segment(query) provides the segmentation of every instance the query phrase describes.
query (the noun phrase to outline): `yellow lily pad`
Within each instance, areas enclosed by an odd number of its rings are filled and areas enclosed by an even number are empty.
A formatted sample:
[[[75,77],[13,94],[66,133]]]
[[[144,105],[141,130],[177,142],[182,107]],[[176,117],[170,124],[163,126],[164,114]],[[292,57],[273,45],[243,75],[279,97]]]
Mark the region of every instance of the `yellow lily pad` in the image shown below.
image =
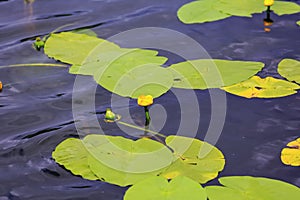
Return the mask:
[[[287,144],[287,147],[282,150],[281,155],[281,160],[284,164],[294,166],[300,166],[300,138],[297,139]]]
[[[258,76],[254,76],[247,80],[230,86],[224,87],[222,89],[229,93],[248,98],[274,98],[288,96],[297,93],[296,89],[300,89],[300,86],[294,83],[289,82],[284,80],[278,79],[271,77],[261,78]]]

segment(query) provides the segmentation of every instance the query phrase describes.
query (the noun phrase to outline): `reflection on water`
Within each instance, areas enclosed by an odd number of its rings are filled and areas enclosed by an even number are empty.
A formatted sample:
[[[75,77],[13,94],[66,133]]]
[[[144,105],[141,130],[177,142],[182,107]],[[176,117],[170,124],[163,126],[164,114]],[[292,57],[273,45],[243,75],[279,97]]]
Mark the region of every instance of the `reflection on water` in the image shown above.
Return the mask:
[[[274,21],[271,19],[271,15],[272,11],[270,7],[271,6],[268,6],[266,12],[266,18],[262,21],[264,21],[264,30],[265,32],[269,32],[271,31],[271,27]]]

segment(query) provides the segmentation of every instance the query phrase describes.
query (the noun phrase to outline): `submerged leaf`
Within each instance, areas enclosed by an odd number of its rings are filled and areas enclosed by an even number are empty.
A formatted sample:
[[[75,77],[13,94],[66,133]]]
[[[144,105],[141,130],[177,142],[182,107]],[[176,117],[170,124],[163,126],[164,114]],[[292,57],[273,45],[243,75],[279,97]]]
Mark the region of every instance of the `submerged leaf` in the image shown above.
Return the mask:
[[[195,1],[184,5],[178,10],[177,14],[179,19],[183,22],[187,24],[196,23],[201,23],[215,21],[223,19],[224,19],[231,16],[230,15],[222,12],[219,10],[215,8],[215,6],[218,2],[219,1],[206,0],[203,0],[199,1]]]
[[[197,139],[190,138],[179,136],[168,136],[166,139],[166,144],[173,150],[177,160],[170,165],[161,175],[162,176],[169,179],[172,179],[178,176],[185,176],[190,178],[200,183],[205,183],[217,177],[218,173],[224,168],[225,162],[224,156],[220,150],[213,146]]]
[[[181,200],[185,199],[190,200],[206,200],[207,198],[205,191],[200,184],[186,177],[178,176],[170,181],[169,183],[167,179],[160,177],[155,177],[149,178],[145,180],[134,185],[127,190],[124,197],[124,200]]]
[[[254,76],[249,79],[240,83],[235,84],[235,85],[224,87],[222,89],[229,93],[248,98],[254,98],[252,97],[263,98],[274,98],[288,96],[297,93],[296,89],[300,89],[300,86],[298,85],[284,80],[278,79],[271,77],[261,78],[257,76]]]
[[[223,86],[227,86],[243,81],[247,79],[255,74],[263,68],[264,64],[260,62],[240,61],[223,60],[215,59],[212,60],[208,59],[201,59],[199,60],[195,60],[183,62],[176,64],[171,65],[168,69],[173,73],[174,79],[174,87],[179,88],[196,89],[219,88]]]
[[[287,147],[282,150],[281,155],[281,159],[284,164],[294,166],[300,166],[300,138],[297,139],[287,144]]]
[[[219,179],[219,182],[224,186],[209,186],[205,187],[209,200],[228,200],[226,199],[235,200],[257,200],[255,199],[264,200],[271,200],[294,199],[300,199],[300,189],[297,187],[288,183],[282,181],[271,179],[246,176],[233,176],[231,177],[224,177]]]
[[[300,84],[300,61],[299,61],[292,59],[284,59],[279,63],[278,68],[278,73],[285,78],[290,81],[294,81]]]

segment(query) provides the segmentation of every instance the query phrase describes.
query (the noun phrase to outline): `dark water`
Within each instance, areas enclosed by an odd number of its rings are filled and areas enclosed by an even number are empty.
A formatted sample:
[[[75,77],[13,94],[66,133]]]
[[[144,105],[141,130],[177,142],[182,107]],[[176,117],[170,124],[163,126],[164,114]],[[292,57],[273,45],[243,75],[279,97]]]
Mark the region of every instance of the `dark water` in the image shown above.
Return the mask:
[[[263,14],[258,14],[251,18],[232,17],[221,21],[198,25],[186,25],[179,22],[176,17],[176,10],[188,0],[138,0],[88,0],[84,1],[74,0],[65,1],[57,0],[36,0],[31,6],[17,0],[0,1],[0,65],[20,63],[29,63],[54,62],[42,53],[31,49],[32,40],[37,36],[48,34],[59,26],[76,22],[63,30],[68,30],[87,27],[93,29],[101,38],[107,38],[128,29],[151,26],[169,28],[186,34],[200,43],[213,58],[263,61],[267,65],[259,75],[279,77],[276,70],[278,62],[284,58],[292,58],[300,60],[300,28],[294,24],[300,18],[299,14],[280,17],[273,15],[274,24],[270,33],[263,32]],[[73,175],[56,164],[51,158],[51,154],[58,143],[67,138],[77,136],[72,110],[72,93],[75,76],[69,74],[65,68],[43,67],[17,67],[15,68],[0,68],[0,79],[5,86],[0,96],[0,200],[53,200],[112,199],[121,200],[126,189],[98,181],[89,181]],[[227,94],[227,109],[225,125],[220,138],[216,146],[224,152],[227,161],[225,169],[219,176],[238,175],[246,175],[261,176],[278,179],[300,186],[300,168],[284,166],[279,159],[280,152],[286,143],[300,136],[300,94],[276,99],[246,99]],[[171,134],[176,132],[180,118],[180,108],[171,91],[155,101],[166,109],[167,122],[162,129],[163,133]],[[210,123],[211,103],[208,91],[195,91],[200,107],[201,118],[197,137],[203,139]],[[111,94],[99,86],[96,92],[96,111],[101,114],[110,105]],[[100,123],[106,134],[117,135],[125,135],[116,125]],[[131,101],[130,113],[137,123],[142,119],[143,111]],[[168,64],[177,62],[182,59],[161,50],[161,54],[169,57]],[[82,85],[82,92],[87,94],[94,83],[91,78],[90,85]],[[84,133],[94,133],[94,127],[86,126],[81,129]],[[185,98],[182,103],[189,104],[189,98]],[[208,184],[216,184],[216,179]],[[101,122],[101,115],[97,114]]]

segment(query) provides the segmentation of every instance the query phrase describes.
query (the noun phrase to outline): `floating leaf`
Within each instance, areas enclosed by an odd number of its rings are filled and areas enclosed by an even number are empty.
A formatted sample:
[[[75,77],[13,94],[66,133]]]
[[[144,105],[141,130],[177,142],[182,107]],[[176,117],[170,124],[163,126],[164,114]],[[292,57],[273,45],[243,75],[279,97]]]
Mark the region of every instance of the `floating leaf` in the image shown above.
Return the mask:
[[[300,20],[296,22],[300,27]]]
[[[65,167],[66,169],[70,170],[73,174],[82,176],[83,178],[91,180],[95,180],[98,179],[90,169],[88,165],[88,156],[89,154],[84,144],[81,140],[74,138],[70,138],[65,140],[57,146],[55,150],[52,154],[52,156],[56,162]]]
[[[284,164],[294,166],[300,166],[300,138],[297,139],[287,144],[287,147],[282,150],[281,155],[281,159]]]
[[[238,16],[251,17],[253,13],[260,13],[267,9],[266,8],[263,3],[262,0],[217,0],[218,3],[216,3],[215,8],[224,13],[226,13],[234,16]]]
[[[142,200],[140,199],[147,200],[181,200],[185,199],[190,200],[206,200],[207,198],[205,191],[200,184],[186,177],[179,176],[169,181],[162,177],[152,177],[145,180],[134,185],[127,190],[124,197],[124,200]]]
[[[260,13],[266,10],[266,8],[262,0],[213,0],[215,1],[207,0],[198,0],[184,5],[178,10],[177,14],[179,19],[183,22],[188,24],[195,23],[201,23],[214,21],[224,19],[231,16],[237,16],[250,17],[256,13]],[[279,15],[288,14],[294,14],[300,12],[300,7],[298,4],[291,2],[275,1],[274,5],[270,8],[274,11],[273,12]]]
[[[177,14],[179,19],[183,22],[188,24],[195,23],[201,23],[215,21],[223,19],[224,19],[231,16],[230,15],[222,12],[214,8],[218,1],[204,0],[200,1],[195,1],[184,5],[178,10]]]
[[[174,157],[171,151],[164,145],[156,141],[150,139],[144,138],[135,141],[121,137],[116,136],[96,135],[88,135],[83,140],[71,138],[64,141],[58,145],[52,155],[56,162],[62,165],[76,175],[80,175],[84,178],[92,180],[97,180],[97,179],[121,186],[131,185],[151,176],[155,176],[162,172],[173,161]]]
[[[75,65],[81,65],[90,54],[97,46],[101,46],[103,50],[108,50],[112,48],[119,48],[118,45],[99,38],[93,36],[89,36],[85,34],[81,34],[70,32],[62,32],[60,33],[55,33],[51,34],[49,38],[46,41],[44,49],[45,53],[50,57],[63,62]]]
[[[257,76],[253,76],[248,80],[242,82],[231,86],[223,87],[222,89],[229,93],[248,98],[258,97],[259,98],[274,98],[286,96],[291,95],[297,93],[296,89],[300,89],[300,86],[298,85],[284,80],[278,79],[271,77],[261,78]]]
[[[274,5],[271,8],[271,10],[278,15],[293,14],[299,13],[300,11],[300,5],[296,4],[298,3],[291,2],[279,1],[275,1]]]
[[[207,59],[201,59],[199,60],[195,60],[183,62],[176,64],[172,65],[168,68],[173,73],[174,79],[174,87],[179,88],[203,89],[212,88],[219,88],[223,86],[231,85],[242,81],[247,79],[255,74],[263,68],[264,64],[260,62],[233,61],[227,60],[221,60],[215,59],[211,60]]]
[[[290,81],[294,81],[300,84],[300,62],[296,60],[290,59],[284,59],[279,63],[278,68],[278,73],[282,76],[286,78],[286,79]]]
[[[167,92],[173,86],[173,78],[171,73],[160,65],[166,61],[166,57],[160,57],[156,56],[157,52],[155,51],[136,49],[122,49],[122,51],[114,52],[114,54],[111,58],[107,60],[99,58],[99,62],[95,62],[84,65],[81,67],[86,70],[93,71],[95,80],[103,87],[112,92],[121,96],[137,98],[141,95],[150,95],[155,98]]]
[[[209,200],[223,200],[227,199],[234,200],[266,200],[271,200],[294,199],[300,199],[300,189],[295,186],[282,181],[265,178],[259,178],[247,176],[233,176],[231,177],[224,177],[219,179],[219,182],[224,186],[209,186],[205,187]]]
[[[223,170],[225,163],[224,154],[215,147],[209,144],[204,142],[197,139],[190,138],[179,136],[168,136],[166,139],[166,144],[173,150],[177,160],[170,165],[161,175],[168,179],[172,179],[178,176],[186,176],[200,183],[204,183],[217,177],[219,171]]]
[[[105,180],[106,182],[116,184],[122,186],[132,185],[150,176],[155,176],[165,169],[165,167],[170,165],[174,158],[171,151],[167,147],[160,143],[150,139],[144,138],[135,141],[121,137],[111,137],[106,137],[110,142],[103,145],[92,146],[94,148],[90,148],[91,156],[89,159],[89,164],[91,169],[97,176],[101,180]]]

